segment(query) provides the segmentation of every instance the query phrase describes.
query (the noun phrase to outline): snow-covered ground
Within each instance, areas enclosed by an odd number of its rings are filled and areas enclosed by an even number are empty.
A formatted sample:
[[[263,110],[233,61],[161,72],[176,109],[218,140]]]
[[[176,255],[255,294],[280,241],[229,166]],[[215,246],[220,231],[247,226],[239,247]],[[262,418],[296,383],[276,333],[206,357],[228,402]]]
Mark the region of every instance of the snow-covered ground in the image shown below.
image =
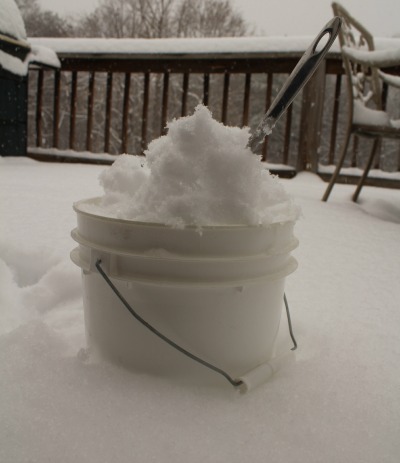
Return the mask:
[[[299,269],[287,279],[286,288],[299,347],[295,364],[277,375],[268,383],[242,396],[234,390],[187,386],[174,381],[126,371],[110,364],[86,364],[77,353],[85,345],[80,270],[70,262],[69,252],[75,246],[69,234],[77,221],[71,206],[74,201],[101,194],[97,176],[105,167],[73,164],[41,163],[22,158],[0,158],[0,459],[2,463],[151,462],[250,462],[398,463],[400,453],[400,284],[400,191],[364,187],[358,205],[350,201],[354,186],[336,185],[328,204],[319,201],[326,185],[312,174],[304,173],[283,183],[303,209],[303,216],[295,228],[301,246],[293,253],[299,262]]]

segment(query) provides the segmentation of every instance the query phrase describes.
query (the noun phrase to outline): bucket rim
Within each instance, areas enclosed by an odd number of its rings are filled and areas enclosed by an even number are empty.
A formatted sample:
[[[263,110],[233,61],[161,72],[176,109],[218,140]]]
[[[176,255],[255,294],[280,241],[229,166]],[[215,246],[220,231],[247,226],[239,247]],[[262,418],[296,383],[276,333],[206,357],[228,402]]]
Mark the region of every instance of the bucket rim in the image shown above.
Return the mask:
[[[291,255],[285,267],[274,273],[249,278],[231,279],[216,281],[211,279],[194,281],[190,280],[175,279],[163,278],[147,277],[135,275],[108,275],[114,281],[124,282],[130,284],[139,284],[149,286],[156,286],[169,288],[172,287],[187,288],[191,287],[204,288],[230,288],[243,287],[255,284],[261,284],[265,282],[271,282],[285,279],[297,270],[298,266],[298,261]],[[74,248],[70,253],[70,258],[72,262],[80,268],[83,276],[97,275],[97,273],[89,268],[83,261],[79,253],[79,248]]]
[[[237,230],[242,229],[259,229],[263,228],[266,229],[274,227],[282,226],[286,224],[295,224],[296,220],[292,219],[274,222],[267,224],[233,224],[211,225],[202,225],[190,224],[183,227],[175,227],[169,224],[153,222],[147,222],[123,219],[114,217],[105,216],[83,210],[79,207],[85,203],[95,203],[100,201],[102,197],[98,196],[78,200],[73,203],[73,210],[77,213],[92,218],[113,223],[128,224],[139,227],[157,228],[161,229],[162,228],[170,230],[183,231],[187,230],[194,231],[201,233],[204,230],[218,230],[233,229]]]
[[[225,261],[226,263],[235,262],[244,262],[248,260],[261,260],[267,258],[289,253],[295,250],[299,245],[299,241],[296,237],[292,237],[291,241],[282,248],[270,248],[268,252],[240,255],[229,256],[223,255],[214,255],[216,254],[202,256],[174,253],[163,250],[165,253],[158,254],[154,252],[141,253],[137,251],[132,252],[124,248],[115,248],[93,242],[81,236],[77,227],[70,232],[72,239],[78,244],[88,248],[104,252],[111,255],[125,256],[133,258],[139,258],[151,261],[171,261],[184,263],[187,262],[195,262],[214,261],[218,262]]]

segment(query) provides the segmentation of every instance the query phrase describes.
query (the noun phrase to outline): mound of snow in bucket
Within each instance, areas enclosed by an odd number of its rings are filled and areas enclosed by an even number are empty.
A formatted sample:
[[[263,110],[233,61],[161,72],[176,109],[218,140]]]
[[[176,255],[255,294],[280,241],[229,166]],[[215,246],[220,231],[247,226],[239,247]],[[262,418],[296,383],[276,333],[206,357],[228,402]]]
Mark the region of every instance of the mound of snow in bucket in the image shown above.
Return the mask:
[[[204,105],[198,105],[193,115],[174,120],[168,124],[168,134],[151,142],[145,157],[125,155],[120,156],[111,167],[101,174],[100,181],[105,193],[100,204],[88,206],[90,212],[100,215],[138,221],[163,223],[178,227],[189,225],[222,225],[229,224],[267,225],[272,223],[296,220],[299,214],[299,210],[278,180],[265,169],[258,156],[255,156],[247,146],[249,135],[249,128],[227,127],[213,119],[209,110]]]

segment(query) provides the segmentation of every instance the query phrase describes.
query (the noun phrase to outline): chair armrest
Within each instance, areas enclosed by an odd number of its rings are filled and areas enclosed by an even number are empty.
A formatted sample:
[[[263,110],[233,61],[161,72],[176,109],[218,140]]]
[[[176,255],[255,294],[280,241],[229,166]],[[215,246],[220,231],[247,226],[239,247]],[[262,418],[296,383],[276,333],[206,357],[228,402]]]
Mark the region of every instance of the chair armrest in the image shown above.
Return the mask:
[[[396,66],[400,65],[400,48],[392,48],[384,50],[378,50],[370,51],[357,49],[346,46],[342,46],[342,53],[350,59],[362,65],[372,66],[378,68]]]

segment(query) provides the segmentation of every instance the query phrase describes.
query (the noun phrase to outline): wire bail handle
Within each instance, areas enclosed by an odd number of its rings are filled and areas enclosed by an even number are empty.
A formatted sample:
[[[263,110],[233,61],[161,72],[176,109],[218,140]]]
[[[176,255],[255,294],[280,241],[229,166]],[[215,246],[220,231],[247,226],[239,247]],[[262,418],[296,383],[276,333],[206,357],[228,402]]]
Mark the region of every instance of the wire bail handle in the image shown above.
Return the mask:
[[[98,259],[95,264],[96,268],[105,281],[118,298],[133,317],[150,331],[171,346],[183,354],[195,361],[221,375],[234,387],[242,387],[243,381],[233,378],[226,372],[222,369],[204,360],[185,349],[163,334],[141,317],[132,307],[112,282],[101,266],[101,259]],[[288,302],[285,293],[284,295],[284,299],[290,335],[294,345],[291,350],[293,351],[297,349],[297,344],[293,334]]]

